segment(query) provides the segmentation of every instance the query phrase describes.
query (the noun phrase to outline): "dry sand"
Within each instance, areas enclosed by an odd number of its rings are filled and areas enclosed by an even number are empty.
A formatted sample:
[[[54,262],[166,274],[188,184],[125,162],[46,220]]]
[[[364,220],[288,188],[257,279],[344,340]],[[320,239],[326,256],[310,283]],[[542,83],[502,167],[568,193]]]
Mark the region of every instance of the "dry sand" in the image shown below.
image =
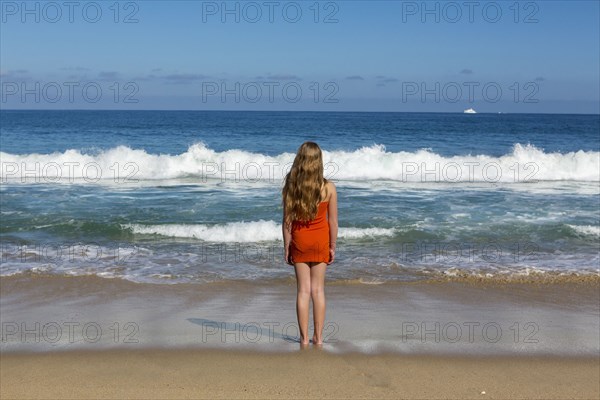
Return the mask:
[[[547,399],[598,399],[600,395],[600,358],[530,357],[471,357],[382,354],[375,355],[355,354],[335,355],[313,348],[285,354],[218,350],[130,350],[78,351],[35,353],[3,353],[0,359],[0,398],[5,399],[28,398],[60,399],[112,398],[159,399],[196,398],[258,399],[269,398],[292,399],[308,398],[329,399]]]

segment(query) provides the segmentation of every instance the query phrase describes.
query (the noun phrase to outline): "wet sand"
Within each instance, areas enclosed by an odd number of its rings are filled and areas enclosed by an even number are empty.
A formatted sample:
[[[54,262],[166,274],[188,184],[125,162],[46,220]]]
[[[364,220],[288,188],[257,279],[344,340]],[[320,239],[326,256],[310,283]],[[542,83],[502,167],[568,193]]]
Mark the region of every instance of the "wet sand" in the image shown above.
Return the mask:
[[[294,284],[264,285],[243,282],[205,285],[184,284],[170,285],[145,284],[95,277],[18,276],[0,278],[0,319],[2,323],[1,352],[162,348],[211,348],[276,352],[297,351],[298,333],[296,325]],[[323,350],[333,353],[361,352],[371,354],[382,353],[452,355],[585,356],[598,355],[600,339],[600,289],[597,284],[569,283],[536,285],[517,283],[494,285],[457,282],[371,285],[359,284],[326,286],[327,304]]]

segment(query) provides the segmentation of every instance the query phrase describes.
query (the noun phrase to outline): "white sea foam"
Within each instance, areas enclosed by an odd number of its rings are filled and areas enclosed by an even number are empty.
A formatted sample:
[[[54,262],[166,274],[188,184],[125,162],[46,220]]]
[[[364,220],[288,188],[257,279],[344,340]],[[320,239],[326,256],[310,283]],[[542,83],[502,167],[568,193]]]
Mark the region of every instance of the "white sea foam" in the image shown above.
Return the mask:
[[[22,155],[0,152],[1,169],[0,176],[3,182],[60,183],[92,183],[106,181],[129,182],[137,180],[166,180],[192,177],[203,182],[209,179],[250,183],[264,181],[280,182],[289,169],[294,157],[294,153],[284,153],[274,156],[234,149],[221,152],[214,151],[201,142],[189,147],[186,152],[176,155],[148,153],[144,150],[120,146],[94,154],[88,154],[74,149],[48,154],[26,154]],[[383,145],[375,145],[351,151],[324,151],[325,176],[334,180],[362,181],[387,180],[406,182],[518,182],[545,181],[600,181],[600,152],[582,151],[563,153],[547,153],[531,145],[515,144],[511,152],[499,157],[486,155],[442,156],[426,148],[413,152],[388,152]]]
[[[282,240],[282,229],[280,224],[274,221],[257,220],[259,221],[239,222],[234,222],[216,225],[192,224],[194,225],[176,224],[148,225],[132,224],[123,224],[122,228],[131,230],[135,234],[153,234],[167,237],[190,238],[198,239],[209,242],[230,242],[247,243],[265,241],[278,241]],[[345,228],[341,227],[338,232],[338,237],[344,239],[356,239],[379,236],[394,236],[395,229],[383,228]]]
[[[600,226],[584,225],[580,226],[576,225],[567,225],[574,230],[579,234],[587,236],[600,237]]]

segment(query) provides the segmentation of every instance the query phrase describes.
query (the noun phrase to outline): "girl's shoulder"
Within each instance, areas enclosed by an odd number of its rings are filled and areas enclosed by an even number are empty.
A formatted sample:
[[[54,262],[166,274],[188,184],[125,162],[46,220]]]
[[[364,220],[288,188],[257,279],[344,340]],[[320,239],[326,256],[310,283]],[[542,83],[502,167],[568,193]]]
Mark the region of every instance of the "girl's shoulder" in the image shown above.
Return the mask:
[[[332,194],[336,192],[335,186],[333,182],[325,179],[323,185],[323,191],[325,194],[323,202],[324,201],[328,201],[332,198]]]
[[[325,179],[324,182],[324,186],[326,190],[330,191],[334,191],[336,187],[335,186],[334,182],[330,180]]]

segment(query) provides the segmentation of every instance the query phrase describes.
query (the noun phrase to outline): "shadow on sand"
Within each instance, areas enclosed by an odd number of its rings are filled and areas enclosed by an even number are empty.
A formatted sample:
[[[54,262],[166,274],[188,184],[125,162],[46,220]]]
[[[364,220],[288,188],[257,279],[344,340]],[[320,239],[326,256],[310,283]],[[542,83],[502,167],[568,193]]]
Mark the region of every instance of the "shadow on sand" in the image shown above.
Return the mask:
[[[267,326],[272,325],[279,326],[275,323],[261,324],[254,322],[250,323],[230,322],[218,321],[201,318],[188,318],[187,321],[197,325],[202,326],[202,334],[203,340],[210,336],[213,336],[220,332],[222,341],[231,335],[238,335],[235,339],[243,340],[254,343],[262,342],[264,338],[271,342],[277,339],[290,343],[300,343],[300,338],[297,336],[292,336],[285,334],[279,333]],[[297,326],[294,327],[297,332]],[[285,325],[283,329],[285,330]]]

